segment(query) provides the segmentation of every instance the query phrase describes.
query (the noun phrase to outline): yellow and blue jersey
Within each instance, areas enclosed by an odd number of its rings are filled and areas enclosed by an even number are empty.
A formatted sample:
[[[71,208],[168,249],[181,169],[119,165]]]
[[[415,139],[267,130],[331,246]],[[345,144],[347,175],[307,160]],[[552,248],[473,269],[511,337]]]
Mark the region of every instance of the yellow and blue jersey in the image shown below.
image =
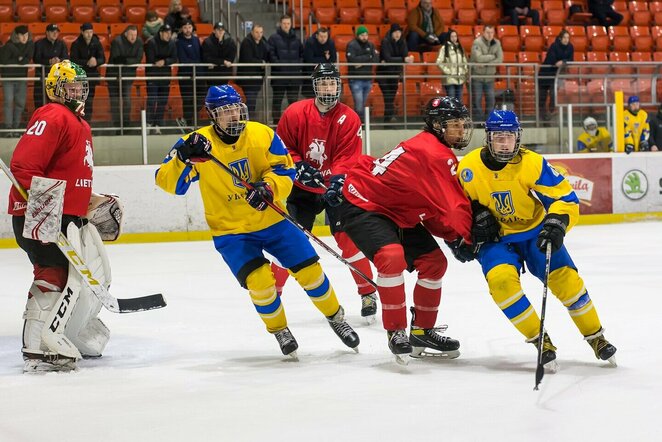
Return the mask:
[[[249,205],[244,197],[247,191],[240,182],[212,161],[188,165],[177,159],[176,148],[193,133],[188,133],[177,142],[156,173],[156,184],[167,192],[178,195],[184,195],[192,183],[198,181],[205,211],[206,220],[214,236],[255,232],[265,229],[284,220],[275,210],[258,211]],[[294,164],[284,144],[275,132],[266,125],[249,121],[236,143],[229,145],[222,141],[210,124],[195,131],[203,135],[212,143],[212,155],[232,169],[247,182],[265,181],[270,185],[274,193],[274,201],[281,209],[286,210],[283,202],[291,192],[295,175]]]
[[[592,135],[586,132],[581,133],[578,137],[577,144],[577,153],[602,152],[609,152],[613,151],[612,139],[608,130],[604,127],[599,127],[595,136]]]
[[[460,182],[469,198],[476,201],[489,208],[500,224],[502,241],[520,241],[529,239],[537,235],[541,223],[547,213],[566,214],[570,217],[568,229],[575,225],[579,216],[579,201],[568,181],[551,166],[541,155],[523,148],[515,159],[501,170],[497,171],[490,170],[481,159],[481,148],[472,151],[461,160],[458,166]]]
[[[626,109],[624,113],[625,131],[624,136],[626,145],[629,144],[633,145],[635,151],[639,151],[639,146],[641,142],[649,139],[650,128],[648,121],[647,112],[643,110],[639,110],[635,116],[630,111]]]

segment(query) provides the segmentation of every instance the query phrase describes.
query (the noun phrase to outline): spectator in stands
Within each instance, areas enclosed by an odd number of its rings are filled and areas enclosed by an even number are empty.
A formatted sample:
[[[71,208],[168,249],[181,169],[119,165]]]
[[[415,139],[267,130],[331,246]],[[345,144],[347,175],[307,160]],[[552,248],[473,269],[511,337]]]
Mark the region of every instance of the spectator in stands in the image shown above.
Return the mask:
[[[380,64],[377,68],[377,80],[383,96],[384,102],[384,122],[396,122],[394,106],[394,101],[403,68],[401,63],[409,63],[413,62],[414,58],[408,54],[408,49],[406,43],[402,37],[402,29],[399,24],[395,23],[391,25],[389,32],[382,42],[380,54]],[[388,75],[392,77],[397,76],[396,78],[388,78]]]
[[[152,65],[145,68],[146,77],[168,77],[172,75],[170,66],[177,62],[177,50],[175,42],[172,39],[172,27],[165,23],[160,29],[158,35],[147,42],[145,48],[146,63]],[[151,131],[152,134],[161,134],[160,126],[165,126],[164,115],[169,96],[171,79],[146,80],[148,93],[147,102],[147,125],[154,128]]]
[[[164,23],[169,25],[171,27],[173,36],[176,36],[179,32],[186,19],[190,18],[190,14],[187,8],[183,8],[182,0],[171,0],[167,16],[165,18]]]
[[[624,113],[624,119],[625,127],[624,136],[625,152],[629,154],[636,151],[650,151],[649,138],[650,133],[647,112],[640,108],[640,100],[638,96],[630,96],[628,100],[628,106]]]
[[[442,80],[447,96],[456,98],[462,103],[462,98],[463,88],[466,81],[468,72],[467,57],[460,43],[457,31],[450,29],[448,41],[440,48],[436,63],[443,74]]]
[[[99,84],[98,78],[99,78],[98,66],[106,63],[104,51],[101,43],[98,37],[94,33],[93,27],[91,23],[85,23],[80,26],[81,33],[77,39],[72,43],[70,54],[71,61],[82,67],[85,71],[88,77],[89,91],[85,106],[85,119],[90,122],[92,118],[95,92],[96,88]]]
[[[226,32],[223,22],[217,22],[214,26],[212,34],[204,40],[202,47],[202,54],[203,62],[214,64],[214,67],[207,68],[207,76],[232,76],[232,63],[234,63],[237,53],[237,46],[230,34]],[[228,83],[229,79],[211,80],[207,81],[206,88],[216,85],[222,85]]]
[[[526,18],[529,17],[532,19],[532,24],[536,26],[540,26],[540,20],[539,11],[531,8],[531,0],[503,0],[503,8],[504,16],[510,19],[510,24],[518,26],[526,24]],[[524,19],[520,21],[520,17],[524,17]]]
[[[410,11],[407,16],[407,25],[408,29],[407,42],[410,51],[426,51],[435,50],[434,46],[440,45],[444,43],[447,37],[443,20],[438,11],[432,7],[432,0],[421,0],[418,6]]]
[[[161,19],[155,11],[151,10],[146,13],[145,22],[142,29],[142,36],[145,42],[146,41],[155,36],[158,32],[161,27],[164,23],[163,19]]]
[[[304,45],[303,62],[317,65],[323,63],[337,63],[337,54],[334,41],[330,38],[329,29],[325,27],[321,27],[310,37],[306,41]],[[312,87],[312,82],[304,82],[302,88],[302,94],[307,98],[312,98],[315,96]],[[311,75],[315,66],[304,66],[304,73]]]
[[[264,30],[262,25],[258,24],[254,24],[250,34],[244,38],[240,46],[240,53],[238,63],[266,64],[269,60],[269,50],[267,41],[263,36]],[[257,97],[262,87],[263,81],[261,77],[256,79],[242,79],[238,81],[246,96],[246,104],[250,115],[256,111]],[[244,76],[264,76],[264,66],[240,66],[237,73]]]
[[[648,122],[650,131],[649,140],[650,150],[655,152],[662,151],[662,104],[660,104],[657,112],[655,115],[651,115]]]
[[[608,130],[604,127],[599,127],[595,118],[588,116],[583,122],[584,132],[579,135],[577,142],[577,153],[609,152],[613,150],[612,139]]]
[[[200,107],[199,103],[204,102],[204,98],[206,94],[206,85],[203,79],[205,68],[196,68],[195,73],[196,78],[195,85],[195,101],[194,98],[194,82],[193,80],[194,70],[192,66],[180,66],[178,70],[178,76],[185,76],[190,78],[178,80],[183,106],[183,119],[178,119],[177,123],[183,127],[194,123],[194,116],[198,111]],[[189,18],[183,25],[176,41],[177,55],[179,63],[184,63],[197,64],[202,63],[202,55],[200,42],[198,37],[193,34],[194,24]]]
[[[27,82],[10,79],[15,78],[27,77],[28,73],[28,67],[1,68],[1,74],[4,80],[1,84],[3,89],[4,98],[4,123],[6,129],[20,129],[22,116],[25,107],[27,92]],[[0,49],[0,64],[7,65],[26,65],[30,63],[34,54],[34,43],[26,25],[16,26],[5,46]],[[15,136],[10,131],[8,137]]]
[[[471,87],[473,103],[474,121],[484,121],[489,114],[494,108],[495,101],[494,88],[494,84],[496,72],[496,67],[503,62],[503,53],[500,42],[494,38],[495,32],[494,26],[490,25],[485,25],[482,34],[473,41],[470,59],[470,63],[477,63],[472,68],[472,72]],[[482,107],[482,101],[484,95],[485,97],[485,108]]]
[[[545,120],[549,120],[551,116],[547,108],[547,96],[550,95],[550,102],[549,107],[553,109],[555,105],[555,100],[554,79],[559,68],[565,63],[574,61],[574,48],[570,40],[570,35],[568,31],[564,29],[559,34],[555,40],[550,46],[540,69],[538,82],[539,90],[539,113]]]
[[[612,6],[615,0],[588,0],[588,6],[589,10],[598,21],[600,25],[606,27],[619,25],[623,19],[623,15],[614,10]]]
[[[285,97],[288,106],[298,100],[301,83],[301,79],[295,77],[302,76],[303,46],[299,38],[292,28],[292,18],[288,15],[284,15],[280,18],[278,31],[269,37],[268,43],[269,47],[269,59],[272,64],[272,75],[279,77],[287,77],[282,79],[276,78],[271,79],[272,92],[272,108],[273,124],[277,125],[280,119],[282,102]]]
[[[49,24],[46,28],[46,38],[36,41],[34,49],[34,63],[39,64],[43,66],[43,70],[37,68],[37,75],[41,77],[42,82],[35,84],[34,91],[34,100],[35,108],[42,106],[44,102],[43,88],[45,83],[45,75],[47,75],[52,65],[68,58],[68,53],[67,48],[62,39],[59,39],[60,30],[57,24]]]
[[[368,39],[369,35],[366,26],[360,25],[356,31],[356,38],[348,44],[346,52],[347,62],[358,64],[349,66],[349,84],[354,103],[354,107],[362,122],[364,121],[364,107],[367,102],[368,96],[372,87],[373,63],[378,63],[380,54],[375,47]],[[351,78],[354,76],[362,76],[365,78]]]
[[[127,127],[130,123],[130,117],[131,101],[130,99],[133,80],[124,79],[124,77],[135,77],[136,71],[136,67],[126,67],[113,67],[106,70],[106,77],[122,77],[121,86],[121,93],[122,103],[120,109],[120,84],[119,80],[108,80],[108,85],[111,102],[111,113],[113,116],[113,125],[118,127],[122,124]],[[134,65],[140,63],[143,57],[144,51],[144,45],[142,40],[138,38],[138,28],[134,25],[128,25],[122,34],[113,39],[110,50],[109,63],[115,65]]]

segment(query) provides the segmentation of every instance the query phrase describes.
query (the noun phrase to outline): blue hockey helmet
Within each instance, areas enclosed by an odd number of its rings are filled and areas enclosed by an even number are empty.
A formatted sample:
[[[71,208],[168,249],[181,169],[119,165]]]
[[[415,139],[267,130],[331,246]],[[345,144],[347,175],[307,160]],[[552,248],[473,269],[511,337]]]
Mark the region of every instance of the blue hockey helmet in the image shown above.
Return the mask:
[[[473,123],[468,110],[464,104],[459,100],[453,97],[444,96],[446,97],[437,96],[430,99],[426,106],[424,120],[426,124],[426,130],[434,134],[441,142],[454,149],[462,149],[468,145],[471,139],[473,131]]]
[[[249,118],[247,108],[238,92],[231,85],[211,86],[205,98],[205,106],[210,117],[217,128],[228,135],[234,137],[239,136],[244,129]]]
[[[522,133],[520,124],[516,114],[512,111],[508,110],[493,110],[486,121],[486,143],[492,157],[499,162],[509,162],[518,154],[520,146],[521,134]]]
[[[640,100],[639,96],[633,95],[628,98],[628,105],[630,105],[634,103],[639,103],[640,101]]]

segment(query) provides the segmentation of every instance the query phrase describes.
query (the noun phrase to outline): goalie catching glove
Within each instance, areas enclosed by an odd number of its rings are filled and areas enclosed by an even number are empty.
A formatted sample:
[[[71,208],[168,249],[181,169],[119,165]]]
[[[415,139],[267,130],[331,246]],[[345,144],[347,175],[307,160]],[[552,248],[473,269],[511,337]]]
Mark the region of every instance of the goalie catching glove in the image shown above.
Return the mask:
[[[117,195],[107,194],[92,194],[88,208],[87,217],[90,223],[94,225],[99,233],[102,241],[116,241],[120,235],[122,230],[123,214],[123,206]]]

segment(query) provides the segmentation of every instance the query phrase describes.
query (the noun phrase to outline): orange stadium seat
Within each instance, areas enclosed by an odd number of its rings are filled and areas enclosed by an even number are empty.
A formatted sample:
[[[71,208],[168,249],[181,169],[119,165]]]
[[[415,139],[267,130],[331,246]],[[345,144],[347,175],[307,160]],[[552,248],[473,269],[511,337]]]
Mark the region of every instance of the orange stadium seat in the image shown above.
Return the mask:
[[[608,57],[606,52],[596,52],[592,51],[587,53],[587,62],[605,62],[609,61]],[[600,75],[608,73],[610,67],[606,66],[599,67],[595,67],[591,69],[591,73]]]
[[[575,26],[567,26],[566,28],[571,36],[571,41],[575,49],[581,52],[585,52],[589,46],[588,42],[588,38],[586,34],[586,29],[582,26],[573,25]]]
[[[610,52],[608,56],[610,62],[614,62],[613,72],[616,74],[630,75],[634,72],[631,67],[627,67],[619,66],[619,63],[626,62],[630,62],[629,53],[627,52]]]
[[[388,11],[390,9],[395,8],[399,8],[406,9],[407,7],[405,1],[406,0],[384,0],[383,4],[384,10]]]
[[[344,8],[339,8],[339,19],[340,23],[361,23],[361,12],[360,8],[356,7],[351,8],[348,7]]]
[[[18,22],[29,23],[41,21],[41,10],[40,6],[34,5],[21,5],[16,7],[16,11],[18,18]]]
[[[387,11],[387,18],[390,23],[397,23],[402,25],[406,25],[407,14],[407,10],[404,8],[392,8]]]
[[[335,7],[335,1],[333,0],[315,0],[311,2],[314,8],[322,7]]]
[[[44,6],[45,11],[45,15],[46,21],[51,22],[60,22],[67,21],[69,15],[69,11],[66,5],[53,5],[49,6]]]
[[[478,12],[474,9],[457,9],[457,20],[458,24],[475,24],[478,20]]]
[[[452,0],[432,0],[432,4],[433,8],[438,9],[442,9],[452,8]],[[416,6],[418,5],[418,2],[415,2]]]
[[[652,55],[650,51],[645,52],[634,52],[630,53],[630,58],[632,62],[652,62]],[[646,75],[654,73],[654,69],[651,65],[651,67],[643,67],[637,68],[635,74],[639,75],[642,74],[646,74]]]
[[[13,6],[11,5],[0,4],[0,22],[8,22],[13,21]]]
[[[544,36],[540,35],[529,34],[524,36],[523,42],[524,50],[527,51],[537,51],[542,52],[545,48],[545,41]]]
[[[382,1],[380,0],[361,0],[360,2],[360,6],[362,10],[366,9],[367,8],[382,8]]]
[[[662,2],[656,1],[649,3],[649,11],[651,11],[653,13],[658,12],[662,12]]]
[[[194,26],[196,27],[196,32],[198,36],[205,38],[209,36],[213,33],[213,24],[209,23],[198,23]]]
[[[639,11],[647,11],[649,10],[648,6],[648,2],[644,1],[632,1],[628,3],[628,10],[632,13]]]
[[[338,34],[340,35],[335,35],[333,38],[336,48],[337,51],[345,53],[347,46],[355,37],[354,35],[346,34]]]
[[[483,24],[496,25],[500,22],[502,14],[500,9],[485,8],[480,10],[479,15],[480,20]]]
[[[549,47],[563,29],[563,27],[559,25],[548,25],[542,27],[541,31],[543,36],[545,40],[546,47]],[[574,46],[574,40],[573,42],[573,48]]]
[[[632,47],[632,40],[628,31],[628,28],[623,26],[619,26],[615,27],[609,27],[609,34],[612,40],[612,49],[615,51],[624,51],[629,52]]]
[[[358,5],[356,0],[337,0],[336,3],[336,7],[340,9],[345,8],[353,7],[357,7]]]
[[[371,24],[380,24],[384,22],[384,13],[383,9],[379,8],[365,8],[363,11],[363,15],[364,23]]]
[[[123,16],[122,12],[122,8],[119,6],[103,5],[105,6],[99,6],[98,13],[99,11],[99,18],[101,22],[110,23],[120,22]]]
[[[126,21],[130,23],[144,23],[147,10],[146,6],[136,6],[132,5],[126,6],[125,4],[126,12],[125,10]]]
[[[524,63],[537,64],[541,63],[541,56],[540,52],[535,52],[523,51],[518,54],[518,63]],[[522,68],[522,75],[533,75],[535,70],[534,68],[529,68],[526,67]]]
[[[500,39],[503,51],[516,52],[520,51],[521,47],[521,40],[519,35],[503,35]]]
[[[438,11],[445,25],[449,27],[453,25],[455,14],[455,10],[451,8],[442,8],[444,9],[439,9]]]
[[[561,25],[565,24],[568,15],[567,10],[563,9],[558,10],[554,9],[546,12],[545,15],[545,22],[549,25]]]
[[[32,33],[33,37],[41,37],[45,36],[46,28],[49,24],[44,22],[39,21],[41,22],[33,22],[28,24],[28,28],[30,33]]]
[[[474,2],[473,0],[454,0],[453,3],[453,8],[457,11],[461,10],[462,9],[475,9]]]
[[[321,23],[336,23],[337,12],[335,7],[317,7],[314,12],[317,20]]]
[[[651,12],[647,10],[643,10],[641,11],[637,11],[633,13],[632,14],[632,22],[634,25],[641,26],[649,25],[651,21],[652,15],[651,17]]]
[[[96,2],[97,7],[106,6],[118,6],[120,2],[119,2],[116,0],[95,0]]]
[[[94,5],[82,5],[78,6],[71,6],[72,12],[73,21],[82,23],[87,22],[93,22],[96,15],[96,11]]]

